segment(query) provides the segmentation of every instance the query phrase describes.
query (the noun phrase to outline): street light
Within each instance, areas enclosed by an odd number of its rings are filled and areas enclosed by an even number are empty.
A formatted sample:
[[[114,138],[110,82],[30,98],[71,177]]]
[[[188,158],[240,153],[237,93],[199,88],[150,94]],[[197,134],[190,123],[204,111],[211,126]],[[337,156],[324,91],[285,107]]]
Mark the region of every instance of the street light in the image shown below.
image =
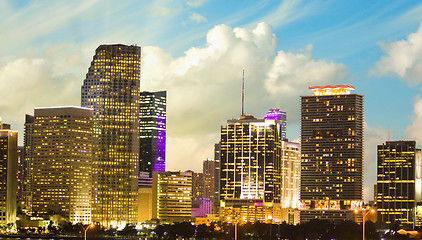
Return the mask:
[[[365,240],[365,218],[368,214],[376,212],[375,211],[374,209],[370,209],[370,210],[365,213],[364,212],[363,219],[363,225],[362,223],[363,227],[363,240]],[[359,212],[357,211],[359,210],[355,210],[355,213]]]
[[[235,224],[234,223],[235,227],[235,240],[237,240],[237,226],[239,222],[243,219],[243,221],[246,221],[246,217],[244,216],[243,218],[236,222],[234,222]],[[227,220],[230,220],[231,219],[229,215],[227,218]]]
[[[93,228],[94,227],[94,223],[92,223],[89,225],[88,225],[85,229],[82,224],[82,227],[84,231],[84,240],[86,240],[87,232],[87,231],[89,228]]]

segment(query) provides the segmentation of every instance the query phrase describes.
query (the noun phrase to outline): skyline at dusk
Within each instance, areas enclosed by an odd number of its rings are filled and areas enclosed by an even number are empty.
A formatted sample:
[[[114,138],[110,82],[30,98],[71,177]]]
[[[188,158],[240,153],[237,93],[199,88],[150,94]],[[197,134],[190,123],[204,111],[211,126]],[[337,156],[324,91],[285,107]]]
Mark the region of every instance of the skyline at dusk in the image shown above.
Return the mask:
[[[1,84],[0,115],[2,122],[11,124],[13,129],[19,131],[19,142],[22,146],[25,115],[33,113],[35,107],[69,105],[80,106],[81,88],[96,48],[102,44],[116,44],[137,45],[141,47],[141,91],[167,91],[167,137],[166,170],[201,170],[203,159],[213,157],[214,145],[220,138],[220,127],[230,119],[237,119],[241,114],[241,97],[242,69],[245,68],[245,114],[251,114],[260,119],[271,109],[277,108],[287,113],[287,138],[291,141],[300,141],[300,96],[313,95],[307,87],[346,84],[357,88],[351,92],[364,95],[364,197],[367,202],[373,197],[373,186],[376,182],[376,146],[388,140],[415,140],[419,148],[422,144],[422,101],[421,97],[422,67],[422,4],[411,1],[390,2],[372,1],[337,2],[333,1],[253,1],[233,2],[198,0],[178,1],[127,1],[117,4],[112,1],[95,1],[69,2],[31,1],[0,1],[0,25],[2,30],[0,52],[0,78]]]

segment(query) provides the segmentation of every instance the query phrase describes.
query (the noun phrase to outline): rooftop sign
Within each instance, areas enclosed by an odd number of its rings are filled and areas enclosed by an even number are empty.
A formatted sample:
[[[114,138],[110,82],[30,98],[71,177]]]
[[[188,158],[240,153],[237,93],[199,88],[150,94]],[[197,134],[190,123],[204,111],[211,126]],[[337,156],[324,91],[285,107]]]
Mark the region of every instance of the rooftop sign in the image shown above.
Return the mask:
[[[355,87],[348,85],[338,85],[334,86],[319,86],[311,87],[307,88],[314,91],[314,96],[334,95],[343,95],[350,94],[350,91],[355,89]]]

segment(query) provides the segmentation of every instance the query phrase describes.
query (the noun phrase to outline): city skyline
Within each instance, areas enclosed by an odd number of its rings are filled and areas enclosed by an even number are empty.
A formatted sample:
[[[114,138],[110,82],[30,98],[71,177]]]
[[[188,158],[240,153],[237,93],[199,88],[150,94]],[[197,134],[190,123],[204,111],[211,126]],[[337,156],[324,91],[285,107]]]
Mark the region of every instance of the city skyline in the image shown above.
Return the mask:
[[[262,117],[269,108],[279,108],[287,113],[288,140],[299,140],[299,110],[300,96],[309,95],[308,86],[347,84],[355,86],[358,92],[365,96],[365,201],[372,199],[372,186],[376,181],[376,172],[367,170],[376,168],[376,145],[389,140],[400,139],[422,141],[418,123],[422,118],[420,88],[421,36],[422,5],[415,2],[403,1],[399,3],[367,2],[342,3],[337,2],[265,1],[221,4],[221,1],[190,0],[185,2],[123,3],[116,6],[110,2],[85,1],[72,3],[39,1],[35,2],[23,2],[1,1],[0,6],[3,44],[0,48],[0,78],[5,87],[1,89],[0,115],[5,122],[12,124],[12,129],[19,130],[19,140],[22,145],[25,114],[33,112],[34,107],[69,105],[79,106],[81,85],[96,47],[101,44],[136,44],[142,47],[141,91],[168,91],[167,166],[169,170],[200,170],[203,159],[213,157],[213,144],[218,141],[220,127],[226,120],[240,117],[241,70],[245,67],[246,93],[245,113]]]

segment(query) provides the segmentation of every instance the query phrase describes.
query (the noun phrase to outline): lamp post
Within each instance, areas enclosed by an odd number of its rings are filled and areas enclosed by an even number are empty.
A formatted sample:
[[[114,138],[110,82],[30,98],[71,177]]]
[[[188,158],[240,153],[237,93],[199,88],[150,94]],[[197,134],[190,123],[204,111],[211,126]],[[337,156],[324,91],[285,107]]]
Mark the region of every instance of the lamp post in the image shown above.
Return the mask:
[[[363,227],[363,235],[362,233],[363,238],[361,239],[365,240],[365,218],[368,214],[376,212],[375,211],[374,209],[370,209],[370,210],[363,214],[363,225],[362,223]],[[356,213],[359,211],[355,210]]]
[[[89,225],[88,225],[85,229],[82,224],[82,227],[84,231],[84,240],[86,240],[87,232],[87,231],[89,228],[93,228],[94,227],[94,223],[92,223]]]
[[[237,226],[239,222],[243,219],[245,222],[246,218],[244,215],[244,217],[236,222],[234,222],[235,230],[235,240],[237,240]],[[228,217],[227,216],[227,220],[230,220],[232,218]]]

